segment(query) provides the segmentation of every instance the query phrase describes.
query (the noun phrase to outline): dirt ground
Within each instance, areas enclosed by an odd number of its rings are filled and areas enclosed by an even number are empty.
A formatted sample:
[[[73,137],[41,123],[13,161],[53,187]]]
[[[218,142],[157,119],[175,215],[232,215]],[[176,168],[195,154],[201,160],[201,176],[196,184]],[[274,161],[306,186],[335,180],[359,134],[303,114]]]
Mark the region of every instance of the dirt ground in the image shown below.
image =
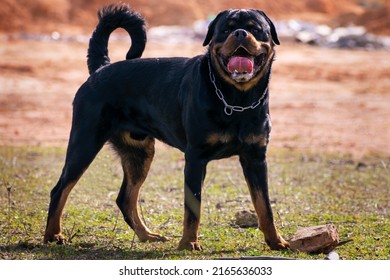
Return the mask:
[[[327,49],[296,44],[291,42],[285,42],[277,48],[277,58],[274,64],[271,85],[271,114],[273,126],[270,148],[289,148],[304,151],[326,151],[350,153],[359,158],[368,154],[383,155],[390,155],[390,54],[385,51],[375,51]],[[66,145],[71,122],[73,96],[78,88],[88,77],[86,62],[87,42],[75,42],[13,41],[0,41],[0,145]],[[161,42],[152,42],[147,45],[144,57],[167,56],[192,56],[205,51],[200,42],[174,46]],[[130,42],[122,41],[112,41],[109,47],[112,61],[123,59]]]
[[[303,0],[298,1],[284,0],[273,1],[261,0],[188,0],[184,1],[172,0],[124,0],[146,17],[150,26],[169,25],[191,25],[195,20],[204,19],[217,13],[222,10],[232,8],[251,8],[264,10],[273,20],[299,19],[328,24],[333,28],[341,25],[347,26],[352,24],[365,26],[370,33],[390,35],[390,0]],[[49,33],[56,31],[61,33],[68,32],[91,32],[96,22],[96,10],[105,4],[117,2],[113,0],[2,0],[0,7],[0,32],[44,32]]]

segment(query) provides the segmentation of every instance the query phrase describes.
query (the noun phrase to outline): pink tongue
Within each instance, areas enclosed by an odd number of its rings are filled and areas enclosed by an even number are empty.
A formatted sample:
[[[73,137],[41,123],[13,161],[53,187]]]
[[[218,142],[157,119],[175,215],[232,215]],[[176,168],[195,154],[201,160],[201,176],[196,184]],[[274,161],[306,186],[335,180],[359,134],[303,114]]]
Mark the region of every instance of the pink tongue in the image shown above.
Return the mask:
[[[227,68],[230,73],[239,72],[237,73],[242,73],[246,72],[248,73],[252,73],[253,69],[253,63],[249,58],[245,57],[244,57],[234,56],[236,57],[232,57],[228,63]]]

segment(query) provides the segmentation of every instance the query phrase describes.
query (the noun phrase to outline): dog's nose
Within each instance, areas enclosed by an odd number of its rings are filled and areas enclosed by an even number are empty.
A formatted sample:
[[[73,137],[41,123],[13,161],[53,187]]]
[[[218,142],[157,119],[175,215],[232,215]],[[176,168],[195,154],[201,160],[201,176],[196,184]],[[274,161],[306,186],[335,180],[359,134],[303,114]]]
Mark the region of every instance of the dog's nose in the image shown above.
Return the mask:
[[[238,29],[234,31],[234,35],[238,40],[242,40],[246,38],[248,35],[247,31],[243,29]]]

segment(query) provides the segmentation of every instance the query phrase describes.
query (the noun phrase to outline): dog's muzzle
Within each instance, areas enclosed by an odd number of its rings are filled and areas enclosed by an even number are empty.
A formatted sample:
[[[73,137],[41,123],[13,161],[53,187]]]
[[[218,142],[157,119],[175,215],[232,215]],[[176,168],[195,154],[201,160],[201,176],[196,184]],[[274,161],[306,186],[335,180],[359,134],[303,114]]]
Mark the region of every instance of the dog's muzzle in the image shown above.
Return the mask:
[[[262,48],[258,46],[251,46],[251,40],[247,31],[243,29],[236,29],[232,34],[232,40],[234,40],[235,49],[228,55],[220,54],[220,60],[226,71],[230,74],[231,78],[237,82],[246,82],[250,80],[261,68],[264,64],[266,57],[267,52]]]

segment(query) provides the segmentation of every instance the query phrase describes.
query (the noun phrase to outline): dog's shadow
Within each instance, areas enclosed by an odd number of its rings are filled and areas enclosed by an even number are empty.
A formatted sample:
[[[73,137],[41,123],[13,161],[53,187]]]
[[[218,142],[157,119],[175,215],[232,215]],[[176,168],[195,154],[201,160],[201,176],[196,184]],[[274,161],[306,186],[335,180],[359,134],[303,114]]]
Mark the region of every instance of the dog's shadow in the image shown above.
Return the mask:
[[[149,243],[150,248],[146,249],[138,249],[121,248],[113,246],[99,246],[94,243],[82,242],[72,243],[64,245],[47,244],[38,244],[34,242],[25,241],[21,241],[16,244],[0,245],[0,259],[6,260],[9,259],[54,260],[138,260],[174,259],[197,259],[210,260],[215,259],[216,255],[222,256],[227,255],[238,255],[245,254],[245,250],[230,250],[198,251],[179,251],[174,248],[159,248],[158,243]],[[14,256],[20,256],[17,258]]]

